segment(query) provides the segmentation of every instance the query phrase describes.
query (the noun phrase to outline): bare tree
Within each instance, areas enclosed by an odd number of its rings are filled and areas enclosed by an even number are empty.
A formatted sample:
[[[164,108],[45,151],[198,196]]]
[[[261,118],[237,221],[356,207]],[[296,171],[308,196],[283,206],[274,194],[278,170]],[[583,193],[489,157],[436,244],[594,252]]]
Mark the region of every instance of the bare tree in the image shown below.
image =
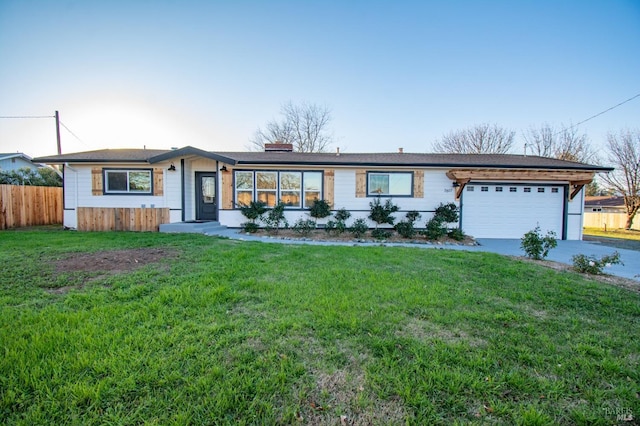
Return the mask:
[[[609,162],[615,169],[614,171],[602,176],[602,180],[615,191],[623,196],[624,200],[627,217],[625,228],[630,230],[635,216],[640,209],[640,129],[634,130],[623,130],[618,134],[608,133]]]
[[[503,154],[508,152],[511,148],[514,142],[515,132],[507,129],[502,128],[494,124],[483,123],[463,130],[453,131],[448,134],[443,136],[441,140],[435,142],[433,146],[434,151],[443,153],[490,154]]]
[[[267,123],[264,128],[258,128],[250,141],[252,150],[264,150],[264,144],[278,141],[292,144],[295,152],[326,152],[334,140],[333,136],[330,132],[328,127],[331,120],[331,112],[328,107],[304,102],[298,105],[289,102],[282,105],[280,112],[282,117],[279,121],[273,120]]]
[[[523,134],[526,144],[526,148],[534,155],[555,158],[563,160],[586,163],[592,161],[597,161],[597,156],[590,144],[587,135],[578,132],[575,126],[565,127],[561,125],[561,131],[555,128],[547,123],[537,127],[531,127],[528,131]]]

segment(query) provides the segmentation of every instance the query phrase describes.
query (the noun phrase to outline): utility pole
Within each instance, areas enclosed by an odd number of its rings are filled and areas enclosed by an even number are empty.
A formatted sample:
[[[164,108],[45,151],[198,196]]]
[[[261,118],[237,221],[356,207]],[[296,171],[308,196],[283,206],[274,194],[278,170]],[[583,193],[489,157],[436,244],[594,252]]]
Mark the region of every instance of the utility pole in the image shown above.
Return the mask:
[[[56,127],[57,139],[57,151],[58,155],[61,155],[61,146],[60,127],[59,113],[56,109],[55,114]]]

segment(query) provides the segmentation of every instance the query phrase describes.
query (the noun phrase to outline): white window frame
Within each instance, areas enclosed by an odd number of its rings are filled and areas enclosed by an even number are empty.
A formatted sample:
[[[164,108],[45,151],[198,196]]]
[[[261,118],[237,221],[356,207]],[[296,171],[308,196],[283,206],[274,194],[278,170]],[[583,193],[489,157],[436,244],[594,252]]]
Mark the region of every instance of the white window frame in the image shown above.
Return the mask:
[[[273,205],[267,203],[267,207],[274,207],[278,200],[278,172],[274,171],[257,171],[254,173],[255,179],[255,199],[259,200],[260,193],[273,194],[275,200]],[[269,175],[273,175],[275,179],[275,188],[259,188],[260,184],[258,176],[260,174]]]
[[[251,171],[234,171],[234,199],[237,204],[239,199],[238,194],[240,192],[251,192],[251,201],[255,200],[255,174]],[[238,183],[239,179],[237,178],[239,174],[245,174],[243,173],[250,174],[251,178],[250,180],[251,188],[238,188]]]
[[[105,168],[103,171],[103,193],[106,195],[153,195],[153,169],[137,169],[115,168]],[[149,177],[149,190],[132,190],[131,187],[130,173],[147,173]],[[109,186],[109,173],[126,173],[126,190],[121,190],[111,189]]]
[[[323,199],[323,171],[319,170],[236,170],[234,173],[234,193],[236,205],[238,203],[238,192],[251,192],[251,201],[257,201],[260,192],[270,192],[275,193],[277,202],[282,200],[282,194],[285,192],[297,193],[299,201],[299,203],[291,205],[286,205],[285,209],[307,209],[311,207],[306,201],[307,194],[312,193],[317,193],[319,201]],[[257,177],[258,173],[274,173],[276,176],[276,189],[272,190],[262,189],[258,188]],[[295,174],[299,176],[300,180],[300,184],[299,188],[282,189],[282,176],[285,174]],[[252,188],[239,189],[237,184],[238,180],[236,176],[243,173],[251,174]],[[305,176],[308,177],[313,174],[319,175],[320,185],[318,190],[310,189],[306,186],[306,181]]]
[[[405,172],[401,171],[397,172],[393,171],[367,171],[367,195],[370,197],[376,196],[395,197],[413,197],[414,195],[413,191],[414,183],[414,172]],[[372,178],[377,176],[388,176],[388,192],[380,192],[373,190],[373,186],[371,180]],[[402,176],[409,176],[409,184],[408,191],[392,192],[393,182],[392,184],[392,179],[401,177]]]

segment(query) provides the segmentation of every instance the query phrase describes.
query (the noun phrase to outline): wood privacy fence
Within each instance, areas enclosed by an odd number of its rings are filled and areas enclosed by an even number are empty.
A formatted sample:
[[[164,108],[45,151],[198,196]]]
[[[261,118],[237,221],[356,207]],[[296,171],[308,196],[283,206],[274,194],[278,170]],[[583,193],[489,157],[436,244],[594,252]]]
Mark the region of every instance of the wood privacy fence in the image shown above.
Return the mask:
[[[159,231],[159,225],[170,222],[169,208],[101,208],[79,207],[77,210],[77,230],[82,231]]]
[[[63,191],[61,187],[27,186],[5,185],[0,185],[0,229],[41,225],[62,224],[63,220]]]
[[[584,217],[583,226],[588,228],[609,229],[620,229],[625,227],[627,217],[625,213],[584,212]],[[632,224],[632,229],[640,230],[640,216],[636,216]]]

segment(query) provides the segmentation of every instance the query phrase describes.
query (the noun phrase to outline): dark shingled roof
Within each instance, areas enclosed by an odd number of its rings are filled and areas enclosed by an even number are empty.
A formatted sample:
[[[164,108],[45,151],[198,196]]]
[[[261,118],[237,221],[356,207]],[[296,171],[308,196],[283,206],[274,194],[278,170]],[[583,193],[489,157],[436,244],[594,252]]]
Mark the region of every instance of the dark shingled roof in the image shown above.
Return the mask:
[[[624,197],[620,196],[586,196],[585,199],[585,206],[610,207],[624,207]]]
[[[554,169],[602,171],[612,171],[612,168],[542,157],[505,154],[438,154],[404,153],[324,153],[270,152],[210,152],[191,147],[185,147],[177,150],[123,149],[111,149],[76,153],[37,158],[33,161],[53,164],[91,162],[138,162],[153,163],[185,155],[200,155],[237,166],[248,165],[307,165],[330,166],[359,166],[442,167],[454,167],[461,168],[468,167]]]
[[[68,162],[145,162],[156,156],[170,151],[168,150],[140,149],[106,149],[100,150],[74,153],[42,157],[38,158],[38,162],[58,164]]]

